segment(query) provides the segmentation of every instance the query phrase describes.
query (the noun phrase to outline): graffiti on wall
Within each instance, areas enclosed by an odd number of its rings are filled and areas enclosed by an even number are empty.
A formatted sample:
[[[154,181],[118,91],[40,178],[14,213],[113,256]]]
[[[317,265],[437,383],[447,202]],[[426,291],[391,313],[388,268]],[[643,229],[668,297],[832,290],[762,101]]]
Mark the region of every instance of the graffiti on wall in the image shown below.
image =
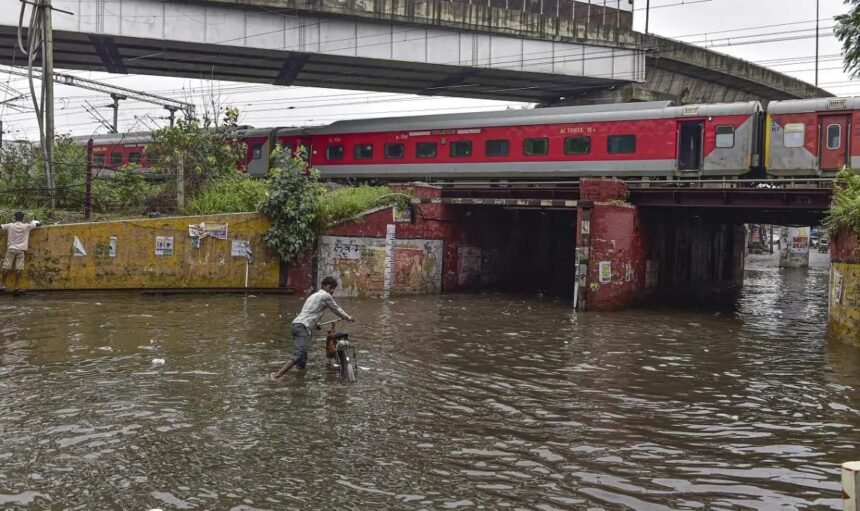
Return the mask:
[[[324,236],[320,238],[318,276],[319,280],[328,275],[334,276],[339,282],[338,296],[382,296],[386,294],[386,284],[390,287],[389,292],[394,295],[439,293],[441,289],[443,250],[443,242],[439,240],[418,239],[412,240],[393,240],[393,250],[386,251],[386,238],[371,238]],[[391,273],[386,279],[386,265]],[[386,253],[391,254],[388,266]]]

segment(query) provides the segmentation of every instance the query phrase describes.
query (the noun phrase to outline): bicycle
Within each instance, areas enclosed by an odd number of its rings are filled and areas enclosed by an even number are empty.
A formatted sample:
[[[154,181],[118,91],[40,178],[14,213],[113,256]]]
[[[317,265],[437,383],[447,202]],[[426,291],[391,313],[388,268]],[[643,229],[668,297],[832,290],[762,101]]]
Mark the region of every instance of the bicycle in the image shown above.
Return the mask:
[[[335,319],[333,320],[319,324],[317,328],[321,330],[323,326],[331,325],[326,337],[326,354],[329,359],[334,359],[338,365],[340,381],[351,383],[355,382],[357,377],[357,367],[355,350],[349,339],[349,334],[345,332],[336,332],[335,327],[338,322],[343,321],[342,319]]]

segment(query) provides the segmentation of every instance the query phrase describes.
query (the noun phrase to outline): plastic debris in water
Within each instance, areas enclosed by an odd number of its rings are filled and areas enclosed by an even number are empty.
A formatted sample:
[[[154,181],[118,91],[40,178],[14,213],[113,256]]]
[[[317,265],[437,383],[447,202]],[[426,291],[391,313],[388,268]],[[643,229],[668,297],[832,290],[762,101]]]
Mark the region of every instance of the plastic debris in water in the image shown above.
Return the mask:
[[[157,366],[163,366],[165,363],[165,359],[159,358],[157,358],[152,360],[152,365]]]

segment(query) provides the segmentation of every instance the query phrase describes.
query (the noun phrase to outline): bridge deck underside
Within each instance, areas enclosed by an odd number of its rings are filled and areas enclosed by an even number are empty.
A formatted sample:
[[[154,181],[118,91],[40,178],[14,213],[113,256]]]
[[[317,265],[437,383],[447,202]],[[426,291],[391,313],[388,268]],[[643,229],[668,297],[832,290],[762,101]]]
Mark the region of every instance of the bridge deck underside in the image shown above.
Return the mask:
[[[738,224],[757,222],[784,225],[818,225],[823,219],[830,205],[832,192],[829,188],[792,188],[772,189],[750,188],[721,188],[709,189],[660,187],[654,188],[635,188],[630,190],[629,202],[639,207],[677,210],[677,214],[706,216]],[[581,204],[578,186],[528,187],[507,187],[500,185],[495,187],[465,188],[444,188],[442,201],[451,204],[467,206],[557,208],[570,208]]]
[[[251,5],[224,6],[201,3],[181,3],[146,0],[102,0],[98,2],[54,0],[54,6],[74,12],[73,16],[56,10],[54,16],[55,68],[101,71],[124,74],[141,74],[274,84],[537,102],[550,101],[584,92],[645,80],[645,51],[627,46],[529,39],[512,36],[385,21],[259,9]],[[17,7],[0,12],[0,64],[26,65],[26,58],[16,50]]]

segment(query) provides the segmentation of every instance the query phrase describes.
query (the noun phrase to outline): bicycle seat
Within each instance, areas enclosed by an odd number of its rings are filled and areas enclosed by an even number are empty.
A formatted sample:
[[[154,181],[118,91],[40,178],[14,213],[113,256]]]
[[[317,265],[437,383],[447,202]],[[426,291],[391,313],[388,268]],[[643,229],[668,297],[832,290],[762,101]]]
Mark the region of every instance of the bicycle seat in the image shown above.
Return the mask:
[[[344,332],[335,332],[335,333],[328,335],[327,338],[335,341],[343,339],[348,339],[349,335],[348,333]]]

